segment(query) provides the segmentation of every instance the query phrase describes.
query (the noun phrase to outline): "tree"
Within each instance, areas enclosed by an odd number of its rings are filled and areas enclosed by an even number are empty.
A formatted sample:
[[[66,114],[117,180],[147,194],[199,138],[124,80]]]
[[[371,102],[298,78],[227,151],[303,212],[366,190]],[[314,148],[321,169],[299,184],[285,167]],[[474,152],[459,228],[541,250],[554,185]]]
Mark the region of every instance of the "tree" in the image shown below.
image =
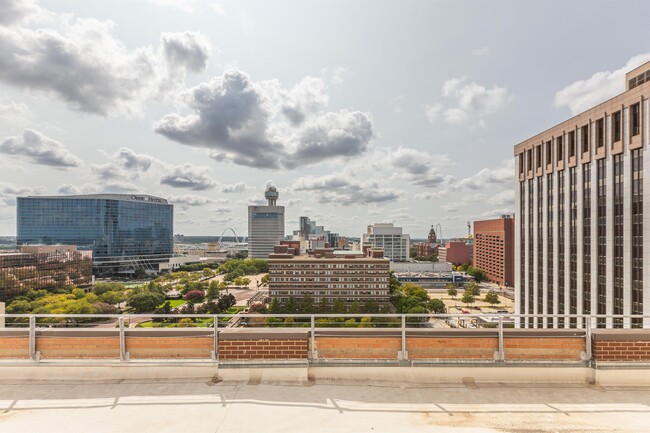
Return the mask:
[[[467,285],[466,290],[470,290],[474,296],[480,296],[480,287],[475,282],[471,282]]]
[[[141,279],[146,277],[147,275],[146,271],[142,268],[138,268],[134,270],[133,277],[136,279]]]
[[[372,327],[372,318],[370,317],[362,317],[360,321],[359,327],[365,328],[370,327]]]
[[[500,302],[499,298],[497,294],[494,290],[490,290],[485,296],[484,301],[492,305],[500,304]]]
[[[375,314],[380,312],[379,304],[375,300],[371,299],[367,301],[366,301],[363,308],[363,312],[371,314]]]
[[[452,283],[448,283],[446,286],[448,295],[455,299],[458,293],[456,286]]]
[[[133,292],[128,299],[128,304],[134,309],[135,313],[148,313],[154,311],[157,306],[164,302],[164,296],[160,293],[154,292],[147,290]]]
[[[357,324],[355,319],[353,318],[349,318],[351,319],[345,320],[344,325],[346,327],[357,327]]]
[[[299,305],[298,306],[298,312],[302,314],[310,314],[316,311],[315,310],[313,299],[310,295],[305,295],[300,301]]]
[[[345,314],[347,310],[345,304],[341,298],[337,298],[334,303],[332,310],[334,314]]]
[[[212,281],[211,281],[207,289],[206,293],[206,297],[208,301],[213,301],[213,300],[218,298],[220,289],[219,288],[219,282],[215,280],[214,280]]]
[[[354,301],[350,306],[349,311],[347,311],[351,314],[357,314],[361,313],[361,307],[357,301]]]
[[[435,313],[442,314],[446,313],[446,307],[444,302],[440,299],[435,298],[430,300],[427,307],[430,312]]]
[[[260,286],[268,286],[269,279],[269,275],[267,274],[266,274],[262,276],[260,280]]]
[[[114,305],[123,302],[126,298],[124,293],[115,291],[108,291],[98,296],[101,302]]]
[[[187,292],[184,297],[188,302],[195,303],[203,301],[203,300],[205,296],[205,292],[201,290],[192,290],[188,292]]]
[[[74,288],[71,293],[74,297],[76,300],[82,299],[85,297],[85,293],[83,289],[78,288]]]
[[[469,304],[473,304],[475,301],[475,296],[472,291],[468,289],[464,291],[462,298],[462,302],[469,306]]]
[[[235,298],[232,294],[229,294],[225,295],[221,295],[218,300],[217,303],[220,312],[224,312],[236,304],[236,300]]]
[[[284,319],[284,324],[289,327],[293,327],[295,323],[295,321],[293,317],[288,317]]]
[[[329,314],[331,311],[331,306],[326,297],[322,297],[318,305],[317,309],[318,313],[325,314]]]
[[[286,314],[296,314],[298,310],[298,306],[296,301],[294,297],[290,297],[284,308]]]
[[[180,327],[191,327],[193,326],[193,322],[192,318],[183,318],[179,320],[178,325]]]
[[[283,310],[277,298],[273,297],[275,298],[272,298],[269,306],[269,313],[272,314],[282,314]]]
[[[399,291],[399,290],[402,286],[402,285],[397,278],[394,273],[394,271],[390,271],[389,282],[389,294],[393,294]]]

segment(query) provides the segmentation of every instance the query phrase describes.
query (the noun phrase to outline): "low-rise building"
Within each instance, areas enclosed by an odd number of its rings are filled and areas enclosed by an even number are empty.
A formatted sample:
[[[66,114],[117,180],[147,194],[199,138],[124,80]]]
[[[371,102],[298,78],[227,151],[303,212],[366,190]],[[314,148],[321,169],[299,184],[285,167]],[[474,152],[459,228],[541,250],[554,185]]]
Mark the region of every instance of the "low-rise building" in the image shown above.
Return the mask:
[[[383,249],[385,256],[394,262],[409,260],[410,236],[404,233],[401,227],[396,227],[391,223],[377,223],[367,226],[367,232],[362,235],[361,243],[368,243],[372,248]]]
[[[275,247],[275,252],[269,256],[269,294],[271,298],[276,298],[283,303],[293,297],[297,300],[309,295],[316,304],[325,299],[332,304],[337,299],[341,299],[347,303],[373,301],[383,305],[389,301],[389,283],[390,275],[389,260],[383,257],[383,250],[370,249],[367,256],[360,252],[336,251],[332,248],[316,249],[309,255],[295,255],[296,251],[287,245],[281,245]]]
[[[76,246],[64,245],[35,245],[33,246],[23,246],[16,252],[0,253],[0,299],[7,299],[18,294],[23,290],[32,289],[38,290],[43,289],[55,289],[70,286],[87,286],[92,284],[92,251],[79,251]]]
[[[438,251],[438,257],[440,262],[448,262],[457,265],[472,264],[473,246],[465,241],[448,241],[444,247],[440,247]]]

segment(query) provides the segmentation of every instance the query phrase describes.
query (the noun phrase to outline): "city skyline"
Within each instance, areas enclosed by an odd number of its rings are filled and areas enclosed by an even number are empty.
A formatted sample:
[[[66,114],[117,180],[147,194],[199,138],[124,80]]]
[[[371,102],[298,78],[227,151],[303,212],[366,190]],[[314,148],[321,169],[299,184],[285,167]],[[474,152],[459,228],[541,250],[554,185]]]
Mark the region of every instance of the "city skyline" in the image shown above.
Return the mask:
[[[466,221],[492,218],[515,210],[513,145],[624,90],[624,73],[650,59],[644,40],[631,34],[594,34],[593,27],[621,18],[631,29],[642,28],[650,5],[634,1],[636,13],[630,16],[627,8],[593,7],[591,2],[562,3],[562,17],[553,7],[504,1],[497,4],[470,2],[413,2],[405,5],[373,2],[221,2],[196,0],[87,1],[83,3],[1,0],[0,7],[0,235],[16,235],[16,196],[111,192],[149,194],[166,198],[175,206],[175,234],[210,235],[231,226],[239,235],[246,233],[247,206],[264,202],[263,190],[269,183],[277,187],[286,213],[286,233],[298,227],[298,216],[307,215],[342,235],[360,236],[368,224],[391,221],[415,238],[425,238],[430,226],[441,223],[444,238],[466,235]],[[531,31],[529,22],[554,20],[552,35]]]

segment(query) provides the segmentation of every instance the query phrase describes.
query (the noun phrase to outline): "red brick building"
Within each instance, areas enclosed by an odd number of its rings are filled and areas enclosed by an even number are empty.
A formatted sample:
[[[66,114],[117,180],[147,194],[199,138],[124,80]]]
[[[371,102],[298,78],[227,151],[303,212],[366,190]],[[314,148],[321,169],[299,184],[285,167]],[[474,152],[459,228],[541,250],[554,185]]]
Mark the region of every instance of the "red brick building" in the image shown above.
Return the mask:
[[[474,221],[474,267],[479,269],[485,272],[489,280],[496,282],[502,285],[511,286],[514,284],[514,262],[515,230],[514,219],[512,215],[505,215],[500,218],[491,220]]]
[[[436,233],[432,225],[426,241],[424,242],[415,243],[413,246],[417,249],[417,257],[429,257],[435,254],[436,256],[438,253],[438,249]]]
[[[457,265],[472,264],[472,255],[473,251],[472,246],[465,241],[448,241],[444,247],[439,247],[439,261],[445,261]]]

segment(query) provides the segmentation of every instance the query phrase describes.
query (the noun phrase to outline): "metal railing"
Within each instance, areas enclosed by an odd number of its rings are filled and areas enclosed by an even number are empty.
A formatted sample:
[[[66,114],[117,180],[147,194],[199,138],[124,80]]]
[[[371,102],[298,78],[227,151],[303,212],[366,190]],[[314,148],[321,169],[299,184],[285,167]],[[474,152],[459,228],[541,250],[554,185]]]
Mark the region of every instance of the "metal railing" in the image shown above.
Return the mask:
[[[507,328],[554,330],[573,330],[585,339],[585,351],[581,359],[588,362],[592,357],[592,331],[601,324],[621,323],[621,330],[638,329],[650,329],[650,315],[548,315],[478,313],[462,314],[351,314],[258,314],[238,313],[234,314],[44,314],[0,314],[0,331],[28,328],[29,340],[29,358],[34,361],[41,360],[36,345],[37,331],[55,328],[68,328],[94,330],[100,326],[113,325],[119,334],[119,356],[121,361],[129,361],[126,330],[132,319],[162,320],[167,327],[155,327],[142,329],[155,332],[168,331],[170,326],[179,326],[182,319],[192,319],[192,323],[182,323],[181,329],[200,327],[211,333],[214,341],[213,360],[218,360],[219,333],[223,328],[284,329],[304,328],[309,330],[310,348],[309,358],[313,360],[319,359],[316,344],[316,334],[338,328],[348,328],[352,333],[351,323],[344,320],[370,318],[364,326],[354,327],[361,330],[376,329],[399,329],[401,348],[397,356],[398,361],[408,361],[407,344],[407,330],[418,328],[436,329],[451,332],[470,329],[490,329],[497,334],[498,348],[494,355],[494,361],[505,361],[504,334]],[[471,327],[453,327],[436,328],[435,324],[468,322],[481,320],[488,322]],[[564,327],[553,327],[556,319],[564,321]],[[319,319],[339,319],[334,322],[319,322]],[[576,319],[577,327],[570,327],[571,319]],[[533,319],[542,319],[542,326],[537,326],[540,322]],[[535,326],[521,326],[525,322]],[[250,319],[264,319],[257,322]]]

